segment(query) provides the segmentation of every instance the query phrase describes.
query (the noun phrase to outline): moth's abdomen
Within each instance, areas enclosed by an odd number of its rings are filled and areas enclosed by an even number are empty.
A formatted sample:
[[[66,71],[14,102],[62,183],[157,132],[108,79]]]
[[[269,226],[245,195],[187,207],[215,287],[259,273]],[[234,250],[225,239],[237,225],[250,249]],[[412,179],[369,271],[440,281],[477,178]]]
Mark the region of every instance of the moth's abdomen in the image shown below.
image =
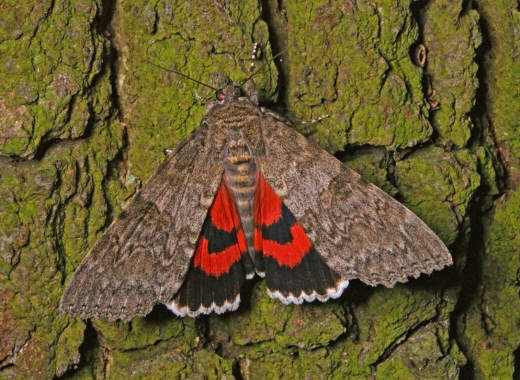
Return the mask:
[[[227,147],[228,145],[227,155],[225,163],[225,175],[226,183],[234,198],[241,221],[246,240],[251,258],[254,253],[254,231],[253,210],[257,180],[258,167],[245,139],[239,134],[236,135],[230,134]]]

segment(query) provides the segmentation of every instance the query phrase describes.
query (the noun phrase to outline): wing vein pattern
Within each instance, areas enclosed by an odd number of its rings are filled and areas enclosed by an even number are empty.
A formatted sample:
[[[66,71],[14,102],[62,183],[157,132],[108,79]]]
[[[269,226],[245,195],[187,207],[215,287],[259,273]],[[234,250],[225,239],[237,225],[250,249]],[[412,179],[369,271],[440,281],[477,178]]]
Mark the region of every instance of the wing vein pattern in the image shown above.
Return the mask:
[[[374,185],[365,180],[357,173],[343,165],[336,158],[314,145],[299,133],[273,118],[267,117],[263,119],[262,131],[265,149],[265,155],[259,159],[260,168],[266,180],[290,210],[329,267],[334,269],[344,280],[359,279],[365,283],[374,286],[380,283],[390,288],[397,282],[406,282],[409,277],[417,277],[422,273],[430,273],[452,263],[450,252],[444,244],[426,224],[399,202]]]
[[[60,304],[60,311],[81,318],[98,318],[112,321],[117,319],[128,320],[135,316],[144,316],[150,312],[156,302],[169,302],[182,284],[191,261],[207,211],[212,202],[222,177],[223,169],[221,161],[215,157],[215,149],[204,123],[181,143],[167,161],[163,163],[119,217],[108,228],[77,269],[67,286]]]

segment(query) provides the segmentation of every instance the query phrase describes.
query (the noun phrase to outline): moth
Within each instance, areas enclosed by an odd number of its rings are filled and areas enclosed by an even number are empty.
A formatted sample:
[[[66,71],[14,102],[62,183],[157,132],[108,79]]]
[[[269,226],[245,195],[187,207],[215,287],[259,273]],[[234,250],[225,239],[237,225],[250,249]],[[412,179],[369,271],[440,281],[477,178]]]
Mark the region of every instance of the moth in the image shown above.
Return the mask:
[[[245,281],[257,275],[265,278],[269,295],[287,304],[327,300],[340,297],[350,280],[357,279],[371,286],[382,285],[389,287],[452,264],[450,252],[439,238],[420,219],[404,206],[290,127],[283,118],[261,107],[238,87],[231,84],[217,92],[216,100],[210,103],[200,125],[172,153],[93,247],[76,270],[61,299],[60,313],[85,318],[127,321],[134,317],[147,315],[156,303],[163,303],[176,315],[194,317],[201,314],[220,313],[236,310],[240,302],[240,291]]]

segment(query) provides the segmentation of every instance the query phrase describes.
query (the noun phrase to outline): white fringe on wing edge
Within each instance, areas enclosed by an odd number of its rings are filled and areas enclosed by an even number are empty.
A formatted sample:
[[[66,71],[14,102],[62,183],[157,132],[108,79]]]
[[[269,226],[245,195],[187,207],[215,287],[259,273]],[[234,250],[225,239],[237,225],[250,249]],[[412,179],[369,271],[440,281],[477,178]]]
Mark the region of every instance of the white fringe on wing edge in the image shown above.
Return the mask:
[[[284,296],[279,290],[273,291],[267,288],[267,292],[270,297],[280,300],[283,303],[287,305],[292,303],[295,304],[301,304],[305,301],[308,302],[312,302],[316,300],[316,299],[322,302],[325,302],[330,299],[335,299],[340,297],[349,284],[349,280],[340,280],[334,288],[327,288],[326,293],[327,294],[321,295],[314,291],[310,294],[308,294],[302,291],[300,295],[297,297],[290,292],[288,296]]]
[[[255,276],[256,275],[260,277],[260,278],[264,278],[265,277],[265,273],[263,272],[251,272],[253,273],[249,273],[246,275],[246,279],[249,280],[253,279]]]
[[[235,311],[239,306],[241,300],[239,293],[232,302],[227,300],[225,301],[223,305],[219,306],[214,302],[208,307],[204,307],[202,304],[197,310],[193,311],[186,305],[186,306],[179,307],[175,300],[170,303],[165,305],[168,309],[178,316],[183,317],[188,316],[195,317],[201,314],[209,314],[213,312],[218,314],[222,314],[228,311]]]

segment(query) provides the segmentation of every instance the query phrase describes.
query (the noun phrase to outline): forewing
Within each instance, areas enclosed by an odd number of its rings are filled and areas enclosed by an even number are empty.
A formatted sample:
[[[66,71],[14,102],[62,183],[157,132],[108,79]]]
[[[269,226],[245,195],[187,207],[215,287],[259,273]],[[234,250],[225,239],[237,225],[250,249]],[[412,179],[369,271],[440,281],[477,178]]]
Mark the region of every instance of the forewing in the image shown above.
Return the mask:
[[[143,187],[139,193],[94,246],[74,273],[61,299],[60,312],[83,318],[117,319],[128,320],[135,316],[148,314],[156,302],[168,303],[181,285],[191,261],[203,222],[219,185],[223,170],[220,161],[215,159],[213,146],[204,123],[184,141]]]
[[[196,317],[201,314],[208,314],[212,312],[219,314],[237,309],[240,302],[240,293],[241,287],[246,278],[254,275],[252,264],[249,258],[246,239],[235,203],[225,181],[223,179],[221,184],[204,222],[190,269],[188,271],[184,282],[172,301],[166,305],[175,315]]]
[[[405,282],[410,277],[417,277],[422,273],[430,273],[452,263],[451,255],[443,243],[428,226],[403,205],[341,163],[334,157],[311,143],[304,137],[284,124],[267,116],[262,127],[265,155],[259,159],[261,170],[266,180],[280,197],[301,225],[319,253],[331,267],[345,280],[358,279],[373,286],[379,284],[391,287],[397,282]]]

